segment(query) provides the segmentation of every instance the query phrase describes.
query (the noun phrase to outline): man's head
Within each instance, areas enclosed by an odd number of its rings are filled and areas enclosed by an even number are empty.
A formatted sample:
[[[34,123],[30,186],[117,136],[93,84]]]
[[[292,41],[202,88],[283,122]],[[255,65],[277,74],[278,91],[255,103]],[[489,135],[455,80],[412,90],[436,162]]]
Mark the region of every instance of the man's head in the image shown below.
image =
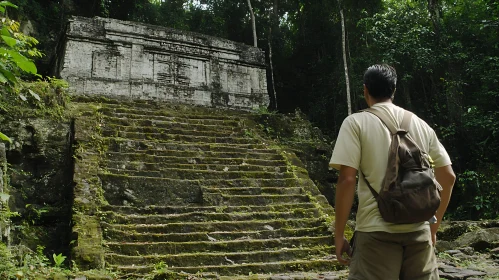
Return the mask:
[[[396,70],[392,67],[386,64],[376,64],[368,68],[364,74],[364,85],[367,92],[374,100],[380,101],[392,98],[395,92],[396,87],[397,77]]]

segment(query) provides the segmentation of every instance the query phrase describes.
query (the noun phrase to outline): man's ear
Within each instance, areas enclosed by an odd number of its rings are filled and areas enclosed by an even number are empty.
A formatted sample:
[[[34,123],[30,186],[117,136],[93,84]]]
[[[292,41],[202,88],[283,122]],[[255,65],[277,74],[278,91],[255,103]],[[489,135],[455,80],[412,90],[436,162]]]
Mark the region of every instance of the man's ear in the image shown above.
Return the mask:
[[[363,85],[364,91],[363,89],[364,95],[364,97],[367,104],[369,108],[370,107],[369,100],[369,91],[366,86],[365,84]]]

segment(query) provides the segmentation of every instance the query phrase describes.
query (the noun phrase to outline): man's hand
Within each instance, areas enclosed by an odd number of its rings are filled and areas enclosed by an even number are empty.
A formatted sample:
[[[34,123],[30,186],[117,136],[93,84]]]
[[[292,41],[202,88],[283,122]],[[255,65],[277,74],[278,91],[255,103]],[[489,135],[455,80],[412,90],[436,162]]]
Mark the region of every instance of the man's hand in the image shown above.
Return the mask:
[[[350,258],[352,255],[352,248],[351,248],[349,243],[343,234],[340,236],[336,236],[335,239],[336,255],[337,259],[341,264],[345,265],[349,265],[350,261],[350,259],[348,258],[344,258],[344,253],[346,253]]]

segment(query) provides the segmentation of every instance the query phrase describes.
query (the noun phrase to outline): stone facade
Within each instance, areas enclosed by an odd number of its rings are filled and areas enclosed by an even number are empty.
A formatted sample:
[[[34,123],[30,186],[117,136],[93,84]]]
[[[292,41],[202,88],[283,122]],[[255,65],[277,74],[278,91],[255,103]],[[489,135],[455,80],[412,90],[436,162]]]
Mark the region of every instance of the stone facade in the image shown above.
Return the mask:
[[[104,18],[92,18],[74,17],[69,21],[63,50],[56,64],[56,70],[59,76],[69,81],[72,88],[77,94],[93,95],[95,94],[136,99],[148,99],[177,102],[214,107],[220,107],[249,110],[268,105],[268,97],[264,54],[260,49],[226,40],[205,35],[149,25]]]

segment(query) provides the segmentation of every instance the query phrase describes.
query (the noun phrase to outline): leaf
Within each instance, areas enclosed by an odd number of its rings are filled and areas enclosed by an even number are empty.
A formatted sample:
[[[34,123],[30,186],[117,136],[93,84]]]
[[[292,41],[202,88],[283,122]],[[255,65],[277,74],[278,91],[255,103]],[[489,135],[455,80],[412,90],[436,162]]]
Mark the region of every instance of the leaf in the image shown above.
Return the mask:
[[[5,8],[1,6],[0,7],[0,13],[5,13]]]
[[[36,74],[37,70],[35,64],[31,61],[19,53],[15,51],[11,50],[7,50],[6,53],[8,53],[12,58],[12,59],[16,64],[16,65],[24,71],[29,73]]]
[[[0,202],[5,203],[7,203],[10,197],[11,196],[5,193],[0,193]]]
[[[27,99],[24,95],[20,94],[19,95],[20,99],[24,101],[27,101]]]
[[[4,141],[8,141],[6,142],[12,143],[12,140],[7,136],[1,132],[0,133],[0,139]]]
[[[2,75],[9,80],[12,84],[16,84],[17,83],[17,79],[15,75],[11,72],[5,69],[2,69],[1,66],[3,65],[0,65],[0,74],[4,74]]]
[[[8,26],[5,26],[1,29],[0,34],[6,36],[10,36],[10,33],[7,27]]]
[[[0,74],[0,83],[7,83],[8,81],[8,80],[1,72]]]
[[[16,45],[17,41],[17,40],[9,36],[1,35],[2,38],[6,44],[10,47],[14,47]]]
[[[40,96],[34,92],[30,89],[28,89],[28,91],[37,101],[41,101]]]
[[[17,8],[19,7],[13,4],[8,1],[0,1],[0,6],[7,7],[7,6],[15,8]]]

